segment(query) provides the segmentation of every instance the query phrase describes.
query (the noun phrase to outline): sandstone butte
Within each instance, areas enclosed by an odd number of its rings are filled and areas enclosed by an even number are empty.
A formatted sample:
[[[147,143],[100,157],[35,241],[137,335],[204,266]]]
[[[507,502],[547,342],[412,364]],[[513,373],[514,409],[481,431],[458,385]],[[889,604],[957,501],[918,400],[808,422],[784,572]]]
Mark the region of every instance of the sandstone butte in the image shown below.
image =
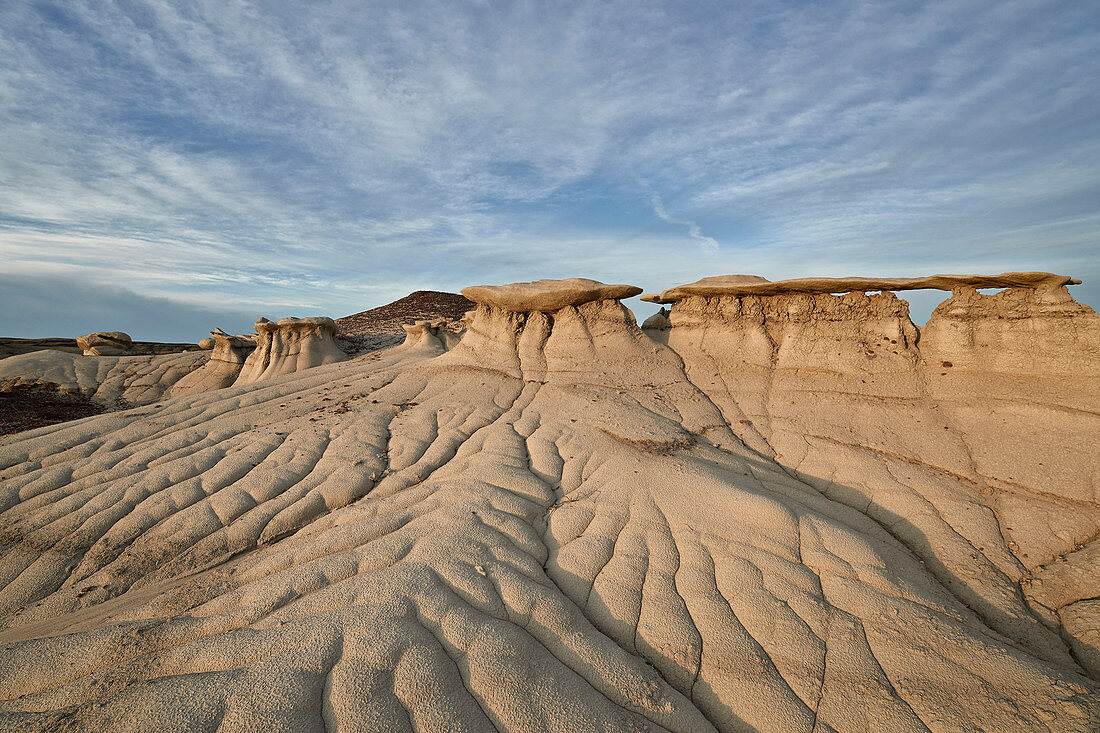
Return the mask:
[[[672,307],[640,328],[619,299],[638,289],[577,280],[466,289],[476,306],[460,335],[432,320],[411,325],[404,344],[340,361],[327,318],[259,323],[252,339],[214,332],[210,350],[161,356],[17,356],[0,361],[0,383],[42,383],[139,406],[0,438],[0,726],[3,730],[288,731],[1096,731],[1100,722],[1100,317],[1068,295],[1069,277],[1012,274],[992,277],[767,281],[749,277],[710,279],[661,294]],[[953,291],[919,330],[891,289],[935,287]]]

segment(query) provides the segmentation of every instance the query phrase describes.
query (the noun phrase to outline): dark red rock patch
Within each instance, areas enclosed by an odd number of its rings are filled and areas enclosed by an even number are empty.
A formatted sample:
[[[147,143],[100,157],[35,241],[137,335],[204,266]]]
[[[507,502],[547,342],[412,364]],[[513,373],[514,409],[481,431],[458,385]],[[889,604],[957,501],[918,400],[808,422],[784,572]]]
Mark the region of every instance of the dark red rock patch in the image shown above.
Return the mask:
[[[105,412],[106,408],[81,395],[65,394],[45,385],[20,385],[0,392],[0,435],[5,435],[99,414]]]

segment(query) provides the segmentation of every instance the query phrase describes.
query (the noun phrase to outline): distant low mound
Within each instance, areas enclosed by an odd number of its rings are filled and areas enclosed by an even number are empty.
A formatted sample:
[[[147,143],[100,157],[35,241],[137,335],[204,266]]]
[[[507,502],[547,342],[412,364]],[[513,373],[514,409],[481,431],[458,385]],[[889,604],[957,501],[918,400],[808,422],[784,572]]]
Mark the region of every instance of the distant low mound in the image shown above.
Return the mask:
[[[459,319],[468,311],[476,307],[474,302],[459,294],[439,291],[422,290],[414,292],[407,296],[389,304],[337,319],[338,335],[342,337],[356,337],[379,333],[386,333],[404,337],[403,325],[419,320],[430,320],[438,318],[453,320]]]
[[[405,336],[403,326],[421,320],[433,320],[437,319],[458,320],[468,311],[476,307],[475,303],[460,294],[422,289],[389,304],[337,319],[337,338],[342,341],[342,346],[350,353],[359,353],[401,343]]]
[[[80,354],[82,350],[76,339],[62,338],[44,338],[34,339],[12,338],[0,338],[0,359],[8,357],[47,349]],[[198,345],[191,343],[167,343],[134,341],[129,352],[132,355],[150,355],[174,353],[198,349]]]

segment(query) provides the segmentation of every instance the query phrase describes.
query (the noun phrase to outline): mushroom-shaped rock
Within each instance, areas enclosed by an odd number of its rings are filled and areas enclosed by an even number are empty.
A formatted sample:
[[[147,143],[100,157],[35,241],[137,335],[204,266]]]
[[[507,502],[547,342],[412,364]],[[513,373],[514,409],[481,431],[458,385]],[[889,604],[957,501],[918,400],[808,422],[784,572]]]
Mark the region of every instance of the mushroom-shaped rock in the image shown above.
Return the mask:
[[[408,347],[421,345],[442,346],[438,338],[439,325],[431,321],[423,320],[418,320],[414,324],[401,326],[407,335],[402,345]]]
[[[198,343],[199,348],[203,350],[212,350],[215,346],[216,343],[214,338],[210,337],[200,340]]]
[[[274,322],[262,317],[255,324],[257,332],[255,349],[247,359],[235,384],[246,384],[269,379],[321,365],[345,360],[348,356],[335,344],[336,323],[329,317],[293,318],[289,317]]]
[[[878,291],[894,291],[924,289],[936,289],[948,291],[981,288],[1031,288],[1043,291],[1057,291],[1060,287],[1081,282],[1068,276],[1042,272],[1013,272],[996,275],[937,275],[913,278],[877,278],[857,277],[835,278],[815,277],[794,279],[772,282],[758,276],[732,275],[703,278],[697,282],[668,289],[657,295],[644,295],[641,300],[659,303],[670,303],[692,296],[712,297],[756,295],[781,295],[795,293],[820,294]]]
[[[132,339],[127,333],[115,331],[113,332],[95,332],[78,337],[77,344],[83,351],[84,356],[115,356],[129,354],[132,348]]]
[[[430,320],[418,320],[414,324],[401,326],[407,335],[402,347],[419,347],[440,348],[448,350],[459,342],[465,326],[465,321],[453,321],[443,318]]]
[[[536,281],[494,286],[474,286],[463,289],[461,294],[476,303],[514,312],[553,312],[569,306],[576,306],[597,300],[625,298],[640,294],[642,290],[634,286],[619,284],[610,285],[586,278],[571,278],[559,280],[544,279]]]

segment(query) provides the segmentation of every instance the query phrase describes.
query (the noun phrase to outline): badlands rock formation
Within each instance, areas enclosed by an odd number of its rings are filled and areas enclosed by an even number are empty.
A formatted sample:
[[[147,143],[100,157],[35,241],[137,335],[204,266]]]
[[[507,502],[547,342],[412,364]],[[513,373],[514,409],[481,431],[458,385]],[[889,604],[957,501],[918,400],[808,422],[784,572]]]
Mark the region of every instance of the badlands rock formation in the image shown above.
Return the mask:
[[[667,347],[645,335],[619,301],[629,287],[544,281],[466,293],[479,303],[460,342],[448,351],[426,326],[400,346],[343,362],[0,439],[0,727],[8,730],[695,731],[1095,730],[1100,724],[1100,670],[1096,666],[1097,493],[1097,317],[1058,287],[1038,289],[1031,283],[988,297],[961,285],[921,335],[893,294],[690,295],[673,302]]]
[[[346,355],[334,344],[335,323],[328,317],[286,318],[274,323],[262,318],[256,322],[258,335],[230,335],[216,328],[206,340],[211,349],[181,353],[85,359],[68,353],[48,350],[19,355],[0,360],[0,390],[23,385],[50,387],[64,393],[81,394],[109,407],[146,405],[165,399],[216,390],[236,383],[247,384],[346,359]]]
[[[210,352],[205,365],[186,375],[170,388],[169,397],[177,397],[210,391],[232,385],[239,377],[249,355],[256,349],[257,344],[255,336],[241,335],[229,335],[217,327],[205,341],[210,341]]]
[[[130,336],[122,332],[116,331],[112,332],[97,332],[84,335],[77,338],[77,344],[82,350],[84,356],[117,356],[124,355],[130,352],[132,345],[132,340]]]
[[[643,296],[642,300],[661,303],[672,303],[692,295],[707,297],[730,297],[748,295],[786,295],[794,293],[820,294],[877,291],[899,291],[921,289],[935,289],[951,291],[962,289],[1019,287],[1053,293],[1068,285],[1082,282],[1066,276],[1038,272],[1017,272],[988,276],[935,275],[917,278],[804,278],[772,282],[758,276],[746,275],[730,275],[704,278],[694,283],[673,288],[658,295]]]
[[[247,384],[274,378],[324,364],[341,361],[347,358],[334,342],[336,327],[334,320],[327,317],[293,318],[288,316],[274,323],[263,317],[256,322],[256,348],[245,360],[236,384]]]
[[[475,304],[459,294],[439,291],[417,291],[388,304],[337,319],[337,343],[350,357],[402,343],[405,337],[404,326],[419,320],[443,320],[449,322],[459,321]],[[448,327],[447,331],[456,330]]]
[[[649,337],[658,342],[667,345],[669,333],[671,329],[670,311],[666,308],[661,308],[658,312],[652,315],[645,320],[642,325],[642,329]]]
[[[441,319],[433,320],[418,320],[414,324],[402,326],[406,336],[404,346],[424,345],[426,344],[434,346],[437,344],[444,349],[450,349],[460,341],[465,327],[465,321],[457,323]]]

